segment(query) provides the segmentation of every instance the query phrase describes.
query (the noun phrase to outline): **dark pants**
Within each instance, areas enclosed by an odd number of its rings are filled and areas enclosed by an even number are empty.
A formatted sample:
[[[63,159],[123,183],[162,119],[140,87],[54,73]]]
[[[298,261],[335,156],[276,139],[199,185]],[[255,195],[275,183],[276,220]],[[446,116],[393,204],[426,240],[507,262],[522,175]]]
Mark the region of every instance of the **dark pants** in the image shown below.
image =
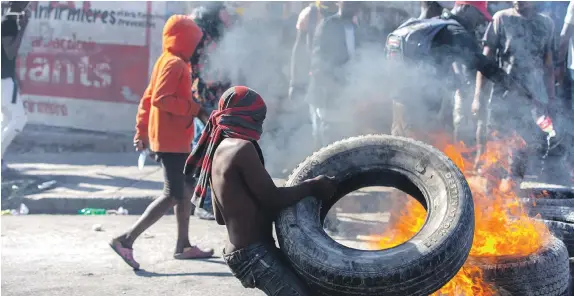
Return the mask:
[[[280,251],[273,244],[263,244],[257,243],[228,254],[224,254],[224,259],[230,268],[234,276],[239,279],[242,284],[245,288],[257,288],[271,296],[304,296],[311,295],[307,287],[295,274],[287,265],[287,263]]]
[[[195,184],[195,179],[190,175],[185,175],[183,171],[188,155],[187,153],[173,153],[157,152],[156,156],[162,167],[164,178],[163,196],[171,197],[179,201],[185,198],[191,199]]]

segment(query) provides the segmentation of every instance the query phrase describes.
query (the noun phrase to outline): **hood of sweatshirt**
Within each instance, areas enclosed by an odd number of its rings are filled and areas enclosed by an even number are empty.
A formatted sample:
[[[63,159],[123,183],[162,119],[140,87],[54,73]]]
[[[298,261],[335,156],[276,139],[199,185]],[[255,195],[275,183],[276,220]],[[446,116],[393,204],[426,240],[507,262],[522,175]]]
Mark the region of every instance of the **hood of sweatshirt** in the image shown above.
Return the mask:
[[[192,56],[203,35],[202,31],[192,19],[184,15],[173,15],[166,22],[163,29],[163,41],[162,39],[163,50],[187,60]]]

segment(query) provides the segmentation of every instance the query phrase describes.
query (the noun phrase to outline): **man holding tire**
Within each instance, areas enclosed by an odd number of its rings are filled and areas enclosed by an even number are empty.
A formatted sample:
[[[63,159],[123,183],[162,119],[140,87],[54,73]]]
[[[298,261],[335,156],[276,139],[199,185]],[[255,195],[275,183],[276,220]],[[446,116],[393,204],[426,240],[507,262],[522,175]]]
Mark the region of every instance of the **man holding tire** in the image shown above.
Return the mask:
[[[188,158],[185,169],[186,174],[192,174],[199,180],[194,194],[194,202],[198,207],[202,207],[209,184],[213,192],[213,208],[218,225],[226,225],[229,238],[224,250],[224,259],[233,273],[246,288],[258,288],[268,295],[283,296],[300,295],[311,295],[307,287],[286,264],[286,260],[276,247],[272,234],[272,224],[279,211],[296,203],[305,197],[312,196],[325,200],[329,199],[335,191],[335,184],[332,179],[322,176],[308,180],[299,185],[290,187],[277,187],[264,167],[262,151],[257,143],[262,133],[262,126],[266,113],[266,105],[258,93],[244,86],[236,86],[229,89],[221,96],[217,111],[212,114],[194,151]]]

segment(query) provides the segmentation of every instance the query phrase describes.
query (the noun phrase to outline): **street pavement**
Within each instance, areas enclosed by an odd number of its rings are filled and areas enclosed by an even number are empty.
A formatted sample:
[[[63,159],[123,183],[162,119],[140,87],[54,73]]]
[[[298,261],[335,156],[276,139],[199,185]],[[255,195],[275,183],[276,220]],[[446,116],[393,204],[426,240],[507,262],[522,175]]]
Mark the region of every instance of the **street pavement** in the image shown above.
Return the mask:
[[[78,210],[88,207],[94,208],[115,209],[121,206],[128,210],[132,214],[141,214],[153,199],[160,196],[163,183],[163,177],[161,167],[154,161],[149,159],[142,170],[137,169],[138,154],[134,152],[107,153],[68,152],[62,153],[29,152],[8,154],[5,159],[10,168],[16,169],[16,174],[2,175],[2,209],[13,209],[18,207],[20,203],[24,203],[30,210],[30,214],[76,214]],[[353,198],[345,198],[339,203],[344,206],[346,212],[364,212],[382,206],[384,199],[373,202],[371,194],[367,194],[374,189],[366,188],[360,193],[352,193]],[[54,186],[41,190],[36,186],[52,180],[57,182]],[[285,183],[285,179],[279,178],[274,178],[275,183],[279,186]],[[379,188],[374,191],[386,193],[389,189]],[[358,198],[369,203],[357,202],[354,198]],[[364,209],[365,204],[370,205],[371,209]],[[382,207],[379,211],[386,211]]]
[[[192,242],[204,247],[213,247],[216,251],[215,258],[206,260],[184,261],[173,260],[172,254],[176,238],[176,224],[174,215],[165,216],[140,237],[134,246],[134,257],[140,262],[142,270],[136,272],[131,269],[111,250],[107,244],[112,237],[123,232],[137,220],[138,216],[82,216],[60,215],[29,215],[25,216],[1,216],[2,259],[1,282],[1,291],[3,295],[22,296],[111,295],[149,295],[248,296],[265,295],[259,291],[243,288],[237,279],[233,277],[220,257],[226,236],[225,228],[211,221],[205,221],[192,217],[190,224],[190,235]],[[371,219],[378,221],[363,221],[356,217],[352,218],[347,214],[343,222],[377,223],[386,220],[384,216],[375,217],[371,213]],[[335,239],[350,247],[361,247],[360,243],[353,239]],[[99,232],[92,230],[93,224],[101,224],[103,231]]]
[[[74,214],[80,209],[87,207],[111,209],[122,206],[132,213],[142,213],[150,202],[161,194],[163,183],[163,176],[160,166],[150,158],[142,170],[137,169],[138,154],[134,152],[112,153],[93,153],[81,152],[53,153],[35,152],[37,153],[9,154],[4,158],[10,168],[15,169],[17,173],[2,176],[3,185],[12,180],[16,187],[25,182],[16,182],[20,180],[32,179],[35,181],[15,189],[11,196],[14,200],[3,205],[3,210],[8,206],[16,207],[21,202],[27,205],[33,213],[66,214]],[[39,190],[36,186],[53,180],[57,182],[54,186],[45,190]],[[278,185],[284,182],[280,179],[275,179]]]
[[[174,216],[166,216],[139,239],[134,246],[136,260],[139,260],[143,270],[135,272],[130,268],[109,248],[108,243],[111,237],[124,231],[136,220],[137,216],[53,216],[32,215],[28,216],[5,216],[1,217],[2,227],[2,294],[16,296],[23,295],[63,295],[196,295],[225,296],[230,295],[247,296],[264,295],[258,291],[244,289],[232,275],[220,257],[226,230],[215,223],[192,218],[190,236],[194,242],[201,242],[201,246],[217,247],[217,258],[200,261],[178,261],[171,258],[176,237],[176,225]],[[98,232],[92,230],[92,224],[101,224],[104,231]]]

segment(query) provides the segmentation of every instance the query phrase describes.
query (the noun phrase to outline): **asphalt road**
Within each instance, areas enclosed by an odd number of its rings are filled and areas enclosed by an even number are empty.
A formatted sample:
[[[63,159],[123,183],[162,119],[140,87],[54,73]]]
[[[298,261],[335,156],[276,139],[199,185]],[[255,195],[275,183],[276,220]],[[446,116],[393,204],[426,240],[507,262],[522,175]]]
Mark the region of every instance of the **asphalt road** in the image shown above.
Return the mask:
[[[53,216],[30,215],[26,216],[2,216],[1,221],[2,256],[1,265],[1,295],[55,295],[61,296],[72,295],[92,295],[96,296],[109,295],[153,295],[248,296],[265,295],[259,291],[243,288],[237,279],[233,277],[220,257],[226,230],[212,222],[203,221],[192,217],[190,235],[194,242],[201,242],[202,246],[216,247],[216,258],[202,261],[176,261],[172,257],[176,236],[175,216],[165,216],[137,241],[134,247],[135,257],[140,263],[143,270],[135,272],[124,263],[109,247],[107,243],[111,237],[122,232],[136,220],[138,216]],[[103,232],[92,231],[93,224],[102,224]]]
[[[107,244],[111,238],[127,229],[140,216],[76,216],[54,215],[29,215],[25,216],[1,216],[1,295],[43,296],[92,295],[143,295],[254,296],[265,294],[257,290],[243,288],[238,280],[234,278],[220,256],[226,239],[226,229],[214,222],[200,220],[192,216],[190,224],[190,239],[203,247],[214,247],[216,258],[205,260],[179,261],[172,258],[176,237],[176,221],[173,215],[165,216],[140,237],[134,246],[134,255],[142,270],[135,272],[116,255]],[[366,244],[357,240],[358,236],[384,231],[390,214],[382,212],[359,213],[343,212],[336,205],[337,211],[332,213],[338,221],[339,234],[333,238],[344,245],[354,248],[366,248]],[[356,203],[358,195],[342,199],[341,205]],[[101,224],[103,231],[91,230],[94,224]]]

